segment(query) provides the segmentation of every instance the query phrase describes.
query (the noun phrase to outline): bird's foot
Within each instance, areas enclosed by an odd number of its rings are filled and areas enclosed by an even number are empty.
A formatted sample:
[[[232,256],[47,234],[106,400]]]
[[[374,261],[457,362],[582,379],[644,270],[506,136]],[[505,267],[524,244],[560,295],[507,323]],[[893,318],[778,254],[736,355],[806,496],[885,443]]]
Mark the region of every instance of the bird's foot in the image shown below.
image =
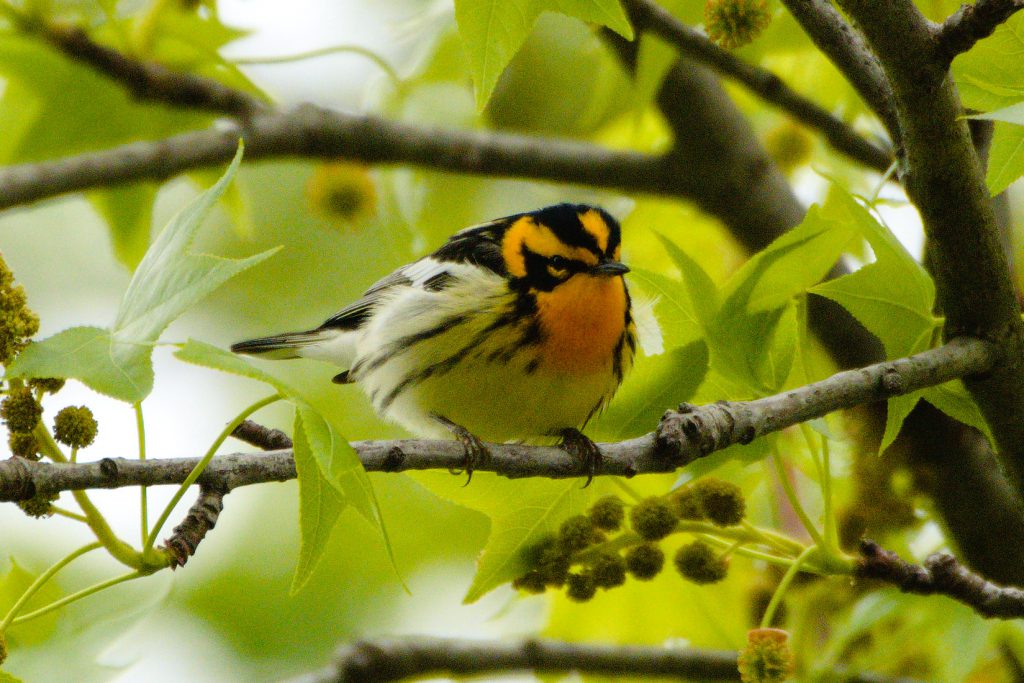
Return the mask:
[[[575,428],[567,428],[560,431],[562,439],[560,447],[579,461],[582,469],[587,478],[584,488],[589,486],[593,478],[600,468],[602,463],[602,455],[596,443]]]
[[[467,473],[466,487],[470,483],[474,470],[489,457],[489,451],[480,439],[465,428],[443,416],[433,413],[432,418],[441,424],[452,433],[455,438],[463,445],[465,457],[462,470],[449,469],[450,473],[457,475]]]

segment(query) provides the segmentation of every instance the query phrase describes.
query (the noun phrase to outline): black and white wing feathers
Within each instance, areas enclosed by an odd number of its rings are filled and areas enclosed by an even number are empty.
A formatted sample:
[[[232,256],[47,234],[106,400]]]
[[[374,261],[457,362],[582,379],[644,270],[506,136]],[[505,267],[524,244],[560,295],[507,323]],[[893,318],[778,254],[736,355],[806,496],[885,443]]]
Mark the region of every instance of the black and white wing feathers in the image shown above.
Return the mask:
[[[395,287],[408,286],[434,291],[440,291],[453,282],[455,277],[451,264],[469,264],[484,268],[500,275],[507,274],[502,253],[501,241],[505,230],[511,222],[512,218],[504,218],[465,229],[455,234],[441,247],[432,254],[400,268],[375,283],[358,299],[324,322],[320,329],[358,330],[372,315],[374,309]]]

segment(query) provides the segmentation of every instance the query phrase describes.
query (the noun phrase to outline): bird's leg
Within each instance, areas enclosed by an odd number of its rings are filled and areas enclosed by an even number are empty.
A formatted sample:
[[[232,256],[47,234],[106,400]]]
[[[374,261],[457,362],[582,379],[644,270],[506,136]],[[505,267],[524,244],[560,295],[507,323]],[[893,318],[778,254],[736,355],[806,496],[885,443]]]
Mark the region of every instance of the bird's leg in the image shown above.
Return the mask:
[[[602,456],[597,444],[576,428],[566,428],[559,431],[562,438],[560,447],[579,461],[587,479],[584,488],[588,487],[602,464]]]
[[[453,474],[460,474],[464,471],[467,475],[466,487],[470,483],[475,468],[489,456],[489,452],[484,444],[480,439],[465,428],[436,413],[430,416],[450,431],[456,439],[463,445],[465,456],[463,470],[448,470]]]

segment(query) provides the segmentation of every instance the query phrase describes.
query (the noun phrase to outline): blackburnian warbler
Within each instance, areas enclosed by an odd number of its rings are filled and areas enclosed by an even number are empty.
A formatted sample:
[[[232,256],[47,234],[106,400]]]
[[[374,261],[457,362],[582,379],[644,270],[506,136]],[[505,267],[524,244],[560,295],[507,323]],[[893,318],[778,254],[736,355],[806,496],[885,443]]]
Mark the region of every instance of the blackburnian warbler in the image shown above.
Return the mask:
[[[373,285],[362,297],[313,330],[276,335],[233,344],[232,351],[275,359],[308,358],[331,362],[347,369],[333,381],[361,384],[379,414],[424,437],[450,431],[466,446],[468,472],[487,453],[481,441],[533,441],[561,437],[562,447],[581,460],[589,478],[601,460],[596,445],[579,431],[610,400],[633,362],[637,336],[620,256],[620,227],[603,209],[585,205],[562,204],[502,218],[457,232],[435,253],[402,267]]]

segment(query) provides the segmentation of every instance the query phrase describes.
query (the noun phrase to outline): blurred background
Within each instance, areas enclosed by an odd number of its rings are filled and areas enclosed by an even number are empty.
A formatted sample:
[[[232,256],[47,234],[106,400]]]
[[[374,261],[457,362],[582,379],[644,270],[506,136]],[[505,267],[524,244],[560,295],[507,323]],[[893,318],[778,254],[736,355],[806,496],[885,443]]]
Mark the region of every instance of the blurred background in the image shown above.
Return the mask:
[[[461,478],[438,474],[371,476],[397,559],[393,568],[377,533],[349,509],[337,525],[326,556],[303,591],[288,595],[298,551],[296,482],[246,487],[228,495],[218,524],[185,568],[114,588],[14,634],[10,670],[28,681],[273,681],[324,665],[338,643],[381,635],[415,634],[494,637],[534,634],[629,643],[676,642],[735,649],[743,644],[760,587],[756,568],[713,587],[698,588],[667,573],[648,584],[630,583],[583,606],[552,596],[521,597],[505,586],[466,606],[462,602],[491,526],[486,515],[465,506]],[[474,178],[401,167],[375,168],[341,162],[277,161],[244,164],[230,193],[201,229],[197,250],[236,258],[283,244],[278,255],[235,278],[168,329],[155,353],[156,386],[144,405],[149,458],[199,456],[232,416],[268,391],[262,385],[176,361],[170,344],[194,338],[223,347],[245,338],[316,325],[394,268],[437,247],[451,233],[473,223],[562,201],[599,203],[624,221],[624,260],[652,270],[671,270],[652,230],[667,234],[721,283],[742,263],[745,255],[720,224],[681,202],[530,182]],[[220,48],[250,82],[285,106],[305,102],[427,125],[504,130],[591,139],[613,146],[657,151],[669,143],[668,129],[649,105],[651,85],[632,84],[589,26],[564,16],[545,13],[501,80],[487,109],[478,113],[449,1],[220,0],[220,22],[240,31]],[[75,195],[0,214],[0,249],[41,320],[41,338],[73,325],[110,325],[130,275],[123,255],[138,248],[111,238],[110,217],[94,200]],[[832,177],[869,194],[879,179],[834,154],[778,113],[730,89],[807,204],[822,199]],[[764,37],[740,53],[777,70],[793,85],[860,126],[869,126],[855,97],[788,18],[779,11]],[[9,505],[0,506],[0,569],[41,570],[90,536],[73,520],[33,520]],[[330,384],[335,369],[310,360],[265,366],[331,408],[352,440],[403,436],[400,430],[377,419],[357,387]],[[99,420],[99,438],[81,457],[136,456],[135,417],[129,407],[73,383],[45,403],[47,420],[64,405],[88,404]],[[643,388],[650,375],[645,357],[609,415],[591,430],[596,439],[632,436],[647,430],[670,402],[645,405]],[[958,644],[970,670],[989,633],[965,627],[974,617],[945,603],[937,623],[924,601],[916,604],[915,622],[900,627],[968,633]],[[178,179],[157,188],[151,216],[135,217],[158,228],[218,175],[212,171]],[[764,464],[728,465],[719,475],[744,487],[755,513],[771,519],[777,492]],[[121,537],[138,539],[138,490],[124,489],[92,495]],[[922,239],[915,213],[893,192],[880,210],[913,254],[920,255]],[[90,556],[55,583],[65,592],[120,571],[113,561]],[[249,63],[339,45],[354,46],[374,56],[351,50],[285,63]],[[263,424],[291,431],[292,412],[281,403],[254,416]],[[631,483],[639,492],[664,492],[677,478],[665,475]],[[911,541],[927,549],[942,540],[935,526],[916,529]],[[159,511],[174,491],[155,487],[148,492],[151,515]],[[647,324],[644,349],[652,358],[659,350],[657,325]],[[699,25],[701,3],[677,3],[679,14]],[[636,289],[637,303],[651,322],[652,297]],[[190,492],[171,516],[172,526],[195,500]],[[487,490],[489,476],[477,473],[470,489]],[[42,132],[74,147],[60,128]],[[230,439],[221,452],[252,450]],[[890,595],[887,609],[899,610],[904,598]]]

